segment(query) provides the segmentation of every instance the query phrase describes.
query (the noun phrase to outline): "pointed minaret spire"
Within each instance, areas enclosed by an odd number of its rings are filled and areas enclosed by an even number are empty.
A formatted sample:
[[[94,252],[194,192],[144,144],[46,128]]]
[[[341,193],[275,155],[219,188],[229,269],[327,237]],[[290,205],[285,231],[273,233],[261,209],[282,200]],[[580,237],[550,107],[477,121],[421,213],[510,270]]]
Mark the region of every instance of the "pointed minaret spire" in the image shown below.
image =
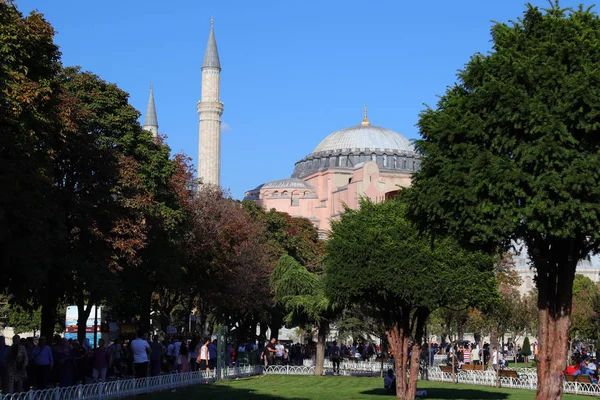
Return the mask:
[[[153,86],[154,85],[150,84],[150,93],[147,107],[144,122],[143,129],[151,132],[155,138],[158,136],[158,124],[155,106],[153,91]]]
[[[206,49],[202,66],[203,69],[209,67],[221,69],[220,64],[217,47],[214,31],[214,21],[211,16],[211,27],[208,41]]]
[[[198,103],[199,125],[198,177],[200,182],[204,185],[220,186],[221,122],[221,115],[223,114],[224,106],[220,99],[220,74],[221,70],[214,32],[214,22],[211,17],[211,25],[209,37],[202,68],[202,80],[201,99]]]

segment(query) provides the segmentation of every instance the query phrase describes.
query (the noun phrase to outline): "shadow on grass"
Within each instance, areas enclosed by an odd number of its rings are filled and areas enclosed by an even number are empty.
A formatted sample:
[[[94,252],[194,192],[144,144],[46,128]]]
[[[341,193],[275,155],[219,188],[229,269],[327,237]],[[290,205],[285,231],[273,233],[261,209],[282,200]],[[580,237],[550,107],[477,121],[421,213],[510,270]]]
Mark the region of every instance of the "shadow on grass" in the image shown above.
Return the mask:
[[[424,388],[427,392],[427,396],[423,398],[438,399],[471,400],[502,400],[510,398],[508,393],[484,391],[475,389],[462,389],[428,388]],[[395,397],[386,393],[385,389],[373,389],[371,390],[361,392],[361,394],[386,396],[393,400]]]
[[[227,400],[231,399],[250,400],[289,400],[291,397],[283,397],[277,394],[275,389],[272,394],[258,393],[249,388],[233,388],[225,385],[211,384],[203,385],[205,384],[181,389],[174,392],[166,392],[156,393],[148,396],[144,396],[146,400],[186,400],[190,399],[215,400]],[[309,400],[311,399],[300,397],[292,397],[296,400]]]

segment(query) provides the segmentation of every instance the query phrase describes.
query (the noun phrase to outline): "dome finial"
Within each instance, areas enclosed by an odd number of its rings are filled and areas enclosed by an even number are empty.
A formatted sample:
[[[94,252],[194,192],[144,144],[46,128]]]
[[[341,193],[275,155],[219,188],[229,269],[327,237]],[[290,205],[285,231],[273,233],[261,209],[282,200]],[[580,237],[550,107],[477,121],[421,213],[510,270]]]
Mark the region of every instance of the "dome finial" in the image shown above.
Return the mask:
[[[364,118],[362,122],[361,123],[362,126],[368,126],[370,125],[370,121],[368,120],[367,113],[367,106],[365,103],[364,108]]]

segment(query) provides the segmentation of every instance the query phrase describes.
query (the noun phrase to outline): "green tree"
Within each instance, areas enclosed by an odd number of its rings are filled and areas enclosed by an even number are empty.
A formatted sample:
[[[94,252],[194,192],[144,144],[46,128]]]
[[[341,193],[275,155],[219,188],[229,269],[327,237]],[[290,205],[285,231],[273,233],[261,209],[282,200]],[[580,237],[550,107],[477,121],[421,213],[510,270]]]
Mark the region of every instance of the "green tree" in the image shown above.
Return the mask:
[[[283,254],[271,276],[271,284],[275,297],[275,301],[283,305],[287,313],[284,320],[288,326],[317,326],[318,334],[315,375],[320,377],[323,373],[325,342],[329,326],[336,313],[334,305],[325,294],[324,280],[322,275],[310,271],[290,255]]]
[[[422,155],[421,171],[413,177],[411,215],[423,230],[452,233],[466,245],[492,252],[516,239],[527,246],[528,256],[537,273],[539,324],[538,400],[560,399],[562,391],[562,370],[565,366],[572,301],[572,288],[576,265],[600,245],[600,168],[598,124],[600,120],[600,104],[597,100],[597,90],[600,74],[596,61],[600,56],[600,17],[589,8],[561,9],[556,1],[545,11],[529,5],[521,19],[510,24],[498,23],[492,27],[493,51],[488,54],[475,54],[459,74],[457,83],[448,89],[435,108],[428,108],[422,113],[418,124],[422,140],[417,141],[417,149]]]
[[[573,300],[572,307],[571,324],[569,332],[569,336],[570,340],[581,339],[585,339],[594,340],[598,338],[598,331],[600,327],[598,323],[598,308],[600,301],[600,296],[597,285],[589,278],[576,273],[573,285]]]
[[[36,308],[31,311],[27,311],[19,306],[14,306],[11,310],[10,316],[8,320],[8,326],[12,327],[15,334],[19,334],[32,332],[35,337],[40,332],[41,323],[41,308]]]
[[[55,240],[60,234],[60,224],[56,217],[55,204],[49,194],[52,190],[51,170],[53,141],[57,138],[53,134],[53,119],[57,98],[52,95],[56,87],[55,78],[60,69],[58,47],[53,43],[54,31],[39,13],[34,12],[25,18],[11,2],[2,1],[0,5],[0,34],[2,45],[0,49],[0,150],[0,245],[2,288],[12,295],[11,301],[24,305],[32,299],[39,305],[48,300],[51,309],[55,297],[48,285],[52,280],[52,260]]]
[[[414,399],[419,371],[419,360],[425,324],[432,311],[444,305],[484,304],[496,293],[492,258],[480,253],[466,251],[450,238],[440,236],[434,240],[419,233],[407,219],[405,213],[405,206],[399,199],[376,204],[367,199],[362,199],[359,210],[345,209],[338,221],[332,221],[332,228],[325,260],[325,294],[343,307],[359,304],[369,308],[370,314],[385,326],[387,339],[394,357],[398,399]],[[412,341],[409,384],[407,385],[409,355],[409,346]]]
[[[529,338],[527,337],[525,337],[522,348],[521,353],[523,355],[525,363],[526,364],[528,363],[528,359],[532,354],[532,352]]]

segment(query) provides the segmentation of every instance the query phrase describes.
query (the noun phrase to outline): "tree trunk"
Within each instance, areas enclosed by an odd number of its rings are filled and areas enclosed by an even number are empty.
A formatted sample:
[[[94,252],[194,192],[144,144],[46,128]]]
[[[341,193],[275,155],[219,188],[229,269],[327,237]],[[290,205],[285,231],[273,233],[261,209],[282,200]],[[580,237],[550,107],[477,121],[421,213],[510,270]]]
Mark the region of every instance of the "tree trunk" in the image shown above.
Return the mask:
[[[407,353],[408,340],[405,336],[405,332],[407,329],[402,325],[395,323],[390,329],[386,330],[386,334],[394,359],[394,364],[396,372],[396,389],[397,399],[402,400],[406,400],[408,386],[406,382],[408,351]]]
[[[40,336],[43,336],[47,338],[49,344],[51,344],[53,336],[56,323],[58,299],[56,295],[50,290],[46,295],[43,303],[41,309],[41,319]]]
[[[140,316],[139,325],[138,329],[142,331],[140,332],[151,334],[152,332],[150,320],[151,316],[151,308],[152,293],[149,294],[141,297],[141,298],[146,300],[142,302],[140,309]]]
[[[412,347],[412,351],[410,365],[410,372],[408,380],[407,395],[407,400],[414,400],[416,396],[417,386],[419,377],[420,363],[420,358],[422,347],[422,343],[426,320],[429,314],[426,309],[419,308],[416,312],[417,313],[414,328],[414,341]]]
[[[84,302],[78,302],[77,307],[78,311],[77,328],[77,339],[79,343],[83,343],[86,337],[86,333],[87,321],[91,312],[91,304],[86,308]]]
[[[268,327],[266,323],[262,322],[259,326],[259,340],[261,345],[265,345],[263,344],[270,338],[267,338],[267,335],[266,335]]]
[[[318,331],[317,338],[318,336],[317,344],[315,372],[315,376],[322,376],[324,372],[325,345],[327,332],[328,328],[328,324],[326,322],[322,322],[318,327]]]
[[[538,386],[536,400],[561,400],[563,381],[563,372],[567,360],[568,340],[572,302],[572,289],[576,266],[580,258],[574,248],[574,240],[559,240],[551,241],[551,245],[529,250],[530,256],[537,271],[536,283],[538,287],[539,328],[538,337],[538,355],[537,364]]]

